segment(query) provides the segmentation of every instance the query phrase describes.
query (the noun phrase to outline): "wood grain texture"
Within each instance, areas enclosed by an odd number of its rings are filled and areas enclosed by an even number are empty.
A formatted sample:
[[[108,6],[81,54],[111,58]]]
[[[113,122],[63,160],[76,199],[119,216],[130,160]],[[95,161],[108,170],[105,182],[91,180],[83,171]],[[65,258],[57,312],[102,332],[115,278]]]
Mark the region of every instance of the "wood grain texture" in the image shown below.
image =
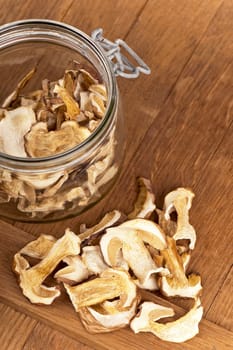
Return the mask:
[[[90,33],[94,28],[103,27],[106,36],[113,40],[122,36],[142,56],[152,69],[152,74],[132,81],[118,79],[124,110],[124,116],[127,128],[127,150],[122,172],[111,192],[91,210],[75,218],[52,224],[29,224],[13,222],[15,228],[0,221],[0,272],[3,277],[0,286],[0,298],[2,302],[15,308],[18,312],[7,306],[2,305],[3,322],[0,326],[0,343],[7,344],[7,349],[14,350],[20,335],[15,334],[12,320],[23,325],[18,329],[26,329],[24,349],[40,349],[39,338],[44,349],[69,343],[69,349],[75,348],[77,340],[97,349],[148,349],[156,347],[166,349],[191,349],[224,350],[233,348],[232,329],[232,284],[232,259],[233,255],[232,238],[233,214],[231,207],[233,196],[233,63],[232,55],[233,37],[233,4],[231,0],[167,0],[139,0],[135,1],[117,0],[87,0],[45,1],[1,0],[0,24],[19,19],[41,17],[64,21]],[[197,245],[193,253],[189,270],[200,272],[204,288],[202,298],[206,316],[200,326],[200,334],[189,342],[179,345],[162,342],[150,334],[134,335],[127,329],[105,335],[91,336],[84,330],[65,294],[50,307],[39,307],[32,305],[23,297],[10,268],[13,254],[28,241],[42,233],[50,233],[60,237],[68,226],[77,233],[80,223],[95,224],[104,213],[117,208],[125,212],[131,211],[136,192],[135,178],[138,174],[151,178],[158,206],[162,206],[164,194],[178,186],[192,187],[196,195],[191,212],[191,221],[197,231]],[[181,306],[187,309],[187,304],[177,302]],[[26,327],[31,323],[27,320],[32,320],[33,327]],[[33,328],[39,320],[46,324],[39,323]]]
[[[219,324],[223,327],[229,330],[233,331],[233,271],[232,266],[231,268],[219,290],[217,295],[207,314],[208,319],[213,321]]]
[[[0,18],[0,25],[8,23],[13,21],[25,19],[40,18],[52,19],[57,20],[62,20],[68,9],[72,5],[73,0],[68,0],[64,1],[60,0],[52,0],[48,1],[42,0],[11,0],[3,1],[1,0],[0,3],[1,7]]]
[[[1,350],[21,350],[30,333],[31,333],[35,326],[37,322],[29,317],[1,303],[0,304],[0,312],[1,316],[0,329],[0,346]],[[7,291],[4,292],[7,293]]]
[[[39,350],[92,350],[94,349],[86,345],[80,343],[55,330],[41,323],[38,323],[33,330],[24,345],[22,350],[30,350],[34,349]]]
[[[78,317],[67,297],[64,293],[51,306],[39,306],[31,304],[22,294],[16,281],[16,279],[11,270],[12,260],[14,253],[16,252],[29,241],[33,239],[33,236],[9,225],[1,221],[0,230],[0,234],[2,238],[0,242],[0,250],[2,253],[0,257],[0,273],[2,277],[0,288],[0,300],[38,320],[42,321],[55,330],[61,331],[70,337],[96,349],[117,350],[126,348],[130,350],[149,349],[152,347],[163,346],[163,349],[171,349],[171,343],[162,342],[151,334],[143,333],[136,335],[127,328],[107,334],[103,334],[91,335],[87,333],[81,324]],[[213,350],[214,347],[221,350],[230,349],[233,345],[233,333],[226,330],[206,320],[202,320],[200,327],[200,334],[185,344],[185,349],[196,349],[201,348],[209,350]],[[172,344],[172,349],[176,350],[184,349],[183,344]],[[154,300],[161,303],[161,298],[154,296]]]

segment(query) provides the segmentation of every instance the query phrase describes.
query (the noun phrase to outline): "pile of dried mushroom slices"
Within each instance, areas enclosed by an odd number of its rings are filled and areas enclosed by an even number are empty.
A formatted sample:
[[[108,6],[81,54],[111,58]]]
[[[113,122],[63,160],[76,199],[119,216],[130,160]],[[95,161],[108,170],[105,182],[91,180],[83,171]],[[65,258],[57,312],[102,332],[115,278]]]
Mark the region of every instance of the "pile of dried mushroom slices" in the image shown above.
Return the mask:
[[[35,73],[36,69],[34,68],[26,75],[22,79],[17,85],[16,89],[5,99],[0,110],[0,151],[13,156],[38,158],[52,156],[70,149],[84,141],[99,125],[105,114],[107,99],[107,93],[105,85],[101,83],[96,79],[87,71],[83,69],[75,70],[74,69],[66,70],[63,77],[57,80],[52,82],[47,79],[42,80],[41,89],[25,94],[22,91],[25,86]]]
[[[78,145],[90,136],[100,124],[104,117],[107,104],[107,95],[106,86],[84,69],[70,69],[65,71],[63,77],[56,81],[42,80],[41,89],[27,93],[23,92],[24,87],[37,72],[33,68],[17,85],[14,91],[5,99],[0,110],[0,152],[13,156],[38,159],[62,153]],[[53,170],[46,172],[31,173],[15,172],[5,169],[0,171],[0,203],[6,203],[12,201],[19,211],[29,216],[42,218],[57,210],[61,211],[65,209],[71,212],[77,208],[84,208],[101,195],[99,189],[109,182],[116,175],[118,167],[114,162],[116,139],[114,125],[99,149],[94,151],[93,156],[81,167],[77,165],[73,166],[64,165],[64,169],[54,172]]]
[[[133,211],[126,216],[117,210],[107,213],[98,224],[90,228],[81,224],[79,236],[67,229],[64,236],[59,239],[49,235],[42,235],[37,239],[29,243],[14,255],[13,269],[19,279],[19,284],[23,293],[32,303],[51,304],[61,293],[61,283],[68,295],[85,328],[91,333],[110,332],[128,325],[135,333],[142,332],[150,332],[163,340],[180,343],[192,338],[199,332],[199,323],[203,314],[203,308],[200,299],[202,289],[200,276],[196,274],[186,274],[187,269],[196,241],[196,234],[194,228],[189,222],[189,213],[194,195],[190,189],[179,188],[167,194],[164,200],[164,209],[160,210],[156,208],[150,182],[144,178],[138,178],[139,192]],[[193,300],[193,305],[189,311],[181,317],[170,320],[175,314],[174,309],[149,301],[141,302],[142,290],[149,290],[152,294],[156,292],[167,297],[174,297],[189,298]],[[53,276],[54,286],[45,286],[44,281],[49,276]],[[158,224],[150,219],[155,211],[158,216]],[[40,261],[32,267],[29,262],[32,257]],[[176,212],[176,220],[171,219],[172,212]],[[161,323],[160,320],[169,317],[169,321]],[[62,262],[62,267],[58,268]]]

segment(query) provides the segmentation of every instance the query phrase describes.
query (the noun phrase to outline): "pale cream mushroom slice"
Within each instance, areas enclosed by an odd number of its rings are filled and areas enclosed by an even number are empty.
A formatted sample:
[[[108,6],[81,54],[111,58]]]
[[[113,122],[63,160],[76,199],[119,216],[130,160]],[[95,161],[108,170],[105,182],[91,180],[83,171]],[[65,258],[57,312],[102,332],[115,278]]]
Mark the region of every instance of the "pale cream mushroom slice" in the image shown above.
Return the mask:
[[[128,229],[127,228],[136,230],[140,238],[145,242],[149,244],[153,247],[160,250],[164,249],[167,245],[166,241],[165,236],[159,225],[150,220],[141,218],[135,218],[137,219],[128,220],[123,223],[117,227],[124,228]]]
[[[61,260],[70,255],[75,255],[79,254],[80,250],[80,241],[78,237],[71,231],[67,229],[62,237],[55,242],[52,247],[48,252],[46,256],[37,264],[31,267],[26,259],[22,256],[20,252],[15,254],[13,264],[13,268],[14,272],[18,275],[20,288],[21,288],[24,295],[33,303],[50,304],[61,294],[57,286],[49,287],[43,284],[46,278],[51,274]]]
[[[87,267],[79,255],[75,255],[77,256],[68,256],[62,260],[63,262],[67,264],[67,266],[57,271],[54,276],[59,282],[63,282],[67,284],[72,285],[79,283],[86,280],[89,276],[89,272]]]
[[[103,231],[108,227],[110,227],[119,222],[123,215],[121,212],[117,210],[113,210],[113,211],[106,213],[102,219],[101,218],[100,222],[93,226],[87,229],[85,229],[85,231],[78,235],[82,242],[83,241],[92,237]]]
[[[51,188],[52,186],[56,186],[57,183],[61,181],[65,178],[67,173],[63,171],[55,171],[57,172],[43,174],[45,173],[29,174],[24,175],[22,174],[16,174],[16,177],[20,180],[35,188],[37,190],[45,190]]]
[[[59,153],[64,152],[69,149],[70,149],[79,144],[89,137],[91,133],[86,127],[81,127],[74,121],[66,121],[62,123],[60,130],[48,131],[47,123],[41,122],[35,124],[31,129],[25,136],[25,147],[27,152],[30,157],[37,157],[37,158],[50,156]]]
[[[60,191],[62,192],[56,194],[52,197],[47,197],[43,198],[37,203],[28,203],[22,198],[20,198],[17,207],[20,211],[25,212],[34,213],[44,213],[44,215],[46,215],[55,210],[61,210],[65,209],[65,205],[68,203],[72,203],[74,201],[86,203],[87,199],[86,194],[82,187],[75,187],[67,191]]]
[[[171,275],[159,277],[159,283],[160,289],[163,294],[170,297],[177,296],[191,298],[197,298],[201,292],[202,288],[200,275],[192,274],[186,277],[185,270],[186,258],[182,261],[181,257],[177,252],[175,240],[171,237],[167,237],[168,247],[161,251],[162,256],[164,257],[166,266],[170,272]]]
[[[137,288],[133,280],[127,272],[121,269],[113,269],[109,268],[109,269],[104,270],[100,276],[96,278],[80,284],[76,286],[71,286],[65,283],[64,285],[67,292],[74,307],[77,312],[82,308],[102,303],[102,302],[116,298],[120,298],[120,301],[123,307],[128,307],[132,305],[132,300],[136,297],[137,293]]]
[[[140,298],[138,294],[136,286],[129,274],[125,271],[117,269],[108,269],[103,272],[99,278],[93,280],[86,284],[85,288],[81,292],[81,288],[79,288],[79,293],[90,294],[88,298],[88,295],[85,302],[82,301],[82,305],[86,305],[80,308],[80,301],[77,306],[77,300],[73,295],[73,300],[71,299],[75,308],[79,313],[82,323],[89,332],[93,333],[108,332],[124,327],[129,324],[130,321],[135,314]],[[116,300],[109,301],[114,298]]]
[[[31,242],[30,242],[24,247],[20,250],[20,254],[28,256],[34,258],[41,259],[45,258],[45,257],[51,249],[55,243],[56,241],[55,237],[48,235],[42,234],[35,240]]]
[[[155,209],[156,208],[155,203],[155,197],[152,191],[151,183],[148,179],[141,177],[137,179],[139,191],[138,194],[136,201],[134,205],[134,210],[129,214],[128,215],[128,219],[141,218],[149,218],[152,213]]]
[[[185,239],[190,241],[189,245],[189,249],[194,249],[196,241],[196,233],[194,228],[189,222],[189,211],[191,207],[194,194],[191,190],[183,188],[178,188],[177,190],[173,191],[166,195],[164,202],[164,216],[166,220],[170,220],[170,214],[175,210],[177,214],[177,228],[175,233],[172,237],[176,240],[180,240]]]
[[[97,306],[87,307],[81,308],[79,312],[80,317],[81,321],[88,332],[93,333],[105,333],[114,331],[125,327],[130,324],[131,319],[134,317],[137,310],[138,300],[133,301],[131,306],[120,310],[116,308],[112,308],[112,312],[106,311],[106,308],[103,307],[103,303]]]
[[[82,255],[81,255],[83,263],[84,263],[88,270],[89,274],[99,275],[100,274],[109,267],[104,261],[100,248],[97,244],[96,246],[87,246],[83,247],[82,251]]]
[[[141,306],[141,308],[138,315],[131,321],[130,326],[132,330],[136,333],[143,332],[150,332],[159,338],[165,341],[173,342],[178,343],[184,342],[196,336],[199,332],[199,324],[202,318],[203,314],[203,308],[200,303],[199,298],[195,303],[193,307],[183,316],[174,321],[171,321],[163,324],[156,321],[162,318],[174,316],[174,312],[172,308],[168,308],[152,302],[144,302]]]
[[[27,154],[25,150],[25,144],[24,139],[25,135],[29,132],[32,126],[36,121],[35,113],[29,105],[28,107],[19,107],[15,109],[9,111],[5,110],[5,116],[0,122],[0,151],[7,154],[14,156],[21,157],[27,157]]]
[[[117,267],[119,266],[126,269],[128,265],[131,269],[138,280],[136,283],[142,288],[152,290],[158,289],[156,274],[164,271],[164,267],[157,266],[150,253],[143,242],[146,242],[157,248],[166,248],[166,242],[163,237],[156,224],[150,221],[143,219],[133,219],[135,220],[130,220],[116,227],[108,228],[105,234],[101,237],[100,246],[102,253],[107,264],[113,267]]]

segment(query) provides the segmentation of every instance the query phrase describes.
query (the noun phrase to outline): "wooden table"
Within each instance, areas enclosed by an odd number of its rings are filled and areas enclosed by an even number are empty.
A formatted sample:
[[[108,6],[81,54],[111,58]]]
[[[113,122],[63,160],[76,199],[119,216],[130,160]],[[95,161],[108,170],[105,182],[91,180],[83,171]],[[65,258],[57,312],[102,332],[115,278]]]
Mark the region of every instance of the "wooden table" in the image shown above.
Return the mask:
[[[141,76],[135,80],[118,79],[124,108],[125,122],[127,126],[127,150],[122,172],[114,188],[98,205],[79,217],[52,224],[31,224],[1,221],[0,260],[1,281],[0,286],[0,349],[5,350],[54,349],[58,350],[123,349],[186,349],[221,350],[233,348],[233,297],[232,266],[233,246],[232,242],[233,212],[233,67],[233,0],[90,0],[47,0],[0,0],[0,24],[23,18],[48,18],[66,22],[88,33],[101,26],[109,39],[124,38],[151,67],[151,76]],[[179,345],[163,342],[150,334],[135,335],[128,329],[108,334],[90,335],[82,327],[71,305],[63,300],[57,301],[49,307],[31,305],[21,294],[10,268],[13,254],[27,242],[43,232],[61,236],[67,226],[77,232],[80,223],[93,224],[106,212],[114,208],[129,212],[136,195],[135,179],[138,174],[151,179],[157,203],[161,205],[165,193],[179,186],[191,187],[196,195],[191,213],[191,221],[197,231],[197,245],[191,260],[190,270],[201,273],[204,289],[202,299],[205,311],[199,335],[184,344]],[[184,302],[181,307],[186,307]]]

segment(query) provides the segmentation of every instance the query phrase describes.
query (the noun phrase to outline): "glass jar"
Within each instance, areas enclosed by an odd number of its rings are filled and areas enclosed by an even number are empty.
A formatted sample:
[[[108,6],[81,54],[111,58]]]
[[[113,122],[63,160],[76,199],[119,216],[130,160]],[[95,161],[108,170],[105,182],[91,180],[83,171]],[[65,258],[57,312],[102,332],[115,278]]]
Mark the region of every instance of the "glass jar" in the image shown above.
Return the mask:
[[[58,22],[43,20],[27,20],[12,23],[0,27],[0,74],[1,78],[0,95],[0,107],[4,100],[15,87],[20,79],[33,67],[37,67],[36,78],[29,82],[27,88],[31,91],[37,89],[43,79],[56,80],[69,68],[74,60],[88,71],[94,72],[106,86],[108,98],[105,116],[100,124],[86,140],[74,147],[62,153],[42,158],[22,158],[0,153],[0,215],[11,219],[30,222],[53,221],[76,215],[84,211],[103,197],[113,185],[121,165],[124,148],[124,138],[122,117],[116,80],[110,63],[103,51],[90,37],[75,28]]]

